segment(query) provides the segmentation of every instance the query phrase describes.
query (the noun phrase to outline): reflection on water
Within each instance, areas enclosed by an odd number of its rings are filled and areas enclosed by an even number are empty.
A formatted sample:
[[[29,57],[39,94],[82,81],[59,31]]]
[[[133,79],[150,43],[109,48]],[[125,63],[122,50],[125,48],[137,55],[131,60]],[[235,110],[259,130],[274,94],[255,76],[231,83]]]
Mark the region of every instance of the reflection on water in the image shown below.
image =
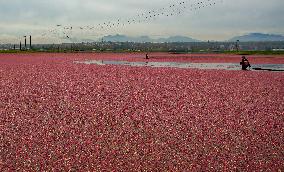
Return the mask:
[[[89,64],[104,65],[123,65],[127,66],[144,67],[164,67],[179,68],[183,68],[188,69],[186,68],[197,69],[209,69],[230,70],[241,70],[241,68],[240,64],[234,63],[190,63],[170,62],[139,62],[119,61],[115,61],[95,60],[91,60],[89,61],[75,61],[75,63],[79,63],[86,64],[91,65]],[[276,71],[280,71],[284,72],[284,64],[255,64],[257,65],[252,65],[251,71],[252,70],[259,70]]]

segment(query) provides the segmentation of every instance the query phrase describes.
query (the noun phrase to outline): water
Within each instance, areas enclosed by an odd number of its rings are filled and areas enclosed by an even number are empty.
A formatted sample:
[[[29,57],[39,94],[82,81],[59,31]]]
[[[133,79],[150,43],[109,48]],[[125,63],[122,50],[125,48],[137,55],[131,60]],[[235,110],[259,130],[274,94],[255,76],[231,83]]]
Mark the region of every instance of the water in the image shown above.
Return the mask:
[[[78,63],[92,65],[90,64],[103,65],[122,65],[126,66],[143,67],[156,67],[154,68],[163,67],[175,68],[190,69],[202,69],[206,70],[210,69],[225,70],[241,70],[241,65],[238,63],[191,63],[171,62],[138,62],[120,61],[116,61],[108,60],[110,61],[100,60],[91,60],[87,61],[76,61],[73,63]],[[251,70],[255,70],[255,71],[259,70],[274,71],[279,71],[284,72],[284,64],[255,64],[257,65],[252,65],[252,66]]]

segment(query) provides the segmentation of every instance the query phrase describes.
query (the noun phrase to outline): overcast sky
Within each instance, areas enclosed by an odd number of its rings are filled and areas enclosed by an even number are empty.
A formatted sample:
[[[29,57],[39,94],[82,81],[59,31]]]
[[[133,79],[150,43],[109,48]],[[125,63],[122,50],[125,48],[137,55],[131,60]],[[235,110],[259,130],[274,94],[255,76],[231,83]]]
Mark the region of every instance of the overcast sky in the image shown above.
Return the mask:
[[[180,15],[157,17],[154,19],[145,21],[139,24],[132,24],[121,27],[117,27],[109,29],[83,30],[73,31],[71,37],[95,39],[105,35],[114,34],[123,34],[131,36],[140,36],[147,35],[151,37],[166,37],[178,35],[186,36],[202,40],[226,40],[237,35],[241,35],[253,32],[284,34],[284,0],[224,0],[221,2],[219,0],[216,5],[195,10],[185,9]],[[153,10],[158,11],[166,11],[171,4],[176,4],[183,1],[175,0],[145,0],[141,1],[129,0],[0,0],[0,43],[17,41],[24,35],[35,35],[37,42],[51,41],[63,41],[55,37],[63,37],[59,34],[50,36],[55,38],[43,38],[39,35],[57,27],[56,25],[72,26],[76,27],[85,26],[95,26],[101,23],[133,18],[138,20],[137,15]],[[190,0],[184,0],[189,4]],[[192,4],[198,0],[192,0]]]

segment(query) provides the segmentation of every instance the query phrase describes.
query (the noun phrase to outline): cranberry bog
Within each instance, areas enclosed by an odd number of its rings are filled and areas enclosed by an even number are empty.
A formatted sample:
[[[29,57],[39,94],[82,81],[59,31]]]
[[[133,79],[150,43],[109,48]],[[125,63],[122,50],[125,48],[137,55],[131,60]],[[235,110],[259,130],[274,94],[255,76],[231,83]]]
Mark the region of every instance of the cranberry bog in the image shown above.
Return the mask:
[[[279,171],[284,170],[284,72],[257,71],[184,69],[168,67],[159,67],[112,65],[105,65],[74,63],[91,60],[104,60],[138,62],[146,62],[145,54],[134,53],[124,54],[100,53],[53,54],[43,53],[33,54],[0,54],[0,171]],[[187,54],[180,55],[161,53],[150,54],[149,62],[225,63],[240,63],[240,56],[220,54]],[[284,56],[249,56],[250,64],[284,64]]]

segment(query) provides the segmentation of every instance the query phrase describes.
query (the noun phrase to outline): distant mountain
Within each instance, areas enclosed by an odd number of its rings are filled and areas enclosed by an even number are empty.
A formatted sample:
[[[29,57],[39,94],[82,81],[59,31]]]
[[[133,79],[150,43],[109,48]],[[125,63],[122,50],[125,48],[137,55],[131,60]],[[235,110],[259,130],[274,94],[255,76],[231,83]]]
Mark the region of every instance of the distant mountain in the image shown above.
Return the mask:
[[[158,39],[158,42],[201,42],[198,40],[183,36],[171,36],[173,37],[166,38],[162,38]]]
[[[282,35],[271,34],[255,33],[251,33],[251,34],[240,36],[235,37],[229,40],[229,41],[233,41],[234,42],[238,40],[240,40],[242,42],[253,42],[270,41],[284,41],[284,36]]]
[[[118,35],[112,35],[104,36],[102,39],[107,42],[141,42],[159,42],[157,43],[166,42],[201,42],[198,40],[183,36],[174,36],[167,38],[165,38],[153,39],[147,36],[134,37],[124,36],[126,35],[122,35],[116,34]]]
[[[133,39],[133,38],[125,36],[126,35],[120,35],[116,34],[118,35],[111,35],[105,36],[101,39],[103,39],[103,41],[112,42],[126,42]]]

